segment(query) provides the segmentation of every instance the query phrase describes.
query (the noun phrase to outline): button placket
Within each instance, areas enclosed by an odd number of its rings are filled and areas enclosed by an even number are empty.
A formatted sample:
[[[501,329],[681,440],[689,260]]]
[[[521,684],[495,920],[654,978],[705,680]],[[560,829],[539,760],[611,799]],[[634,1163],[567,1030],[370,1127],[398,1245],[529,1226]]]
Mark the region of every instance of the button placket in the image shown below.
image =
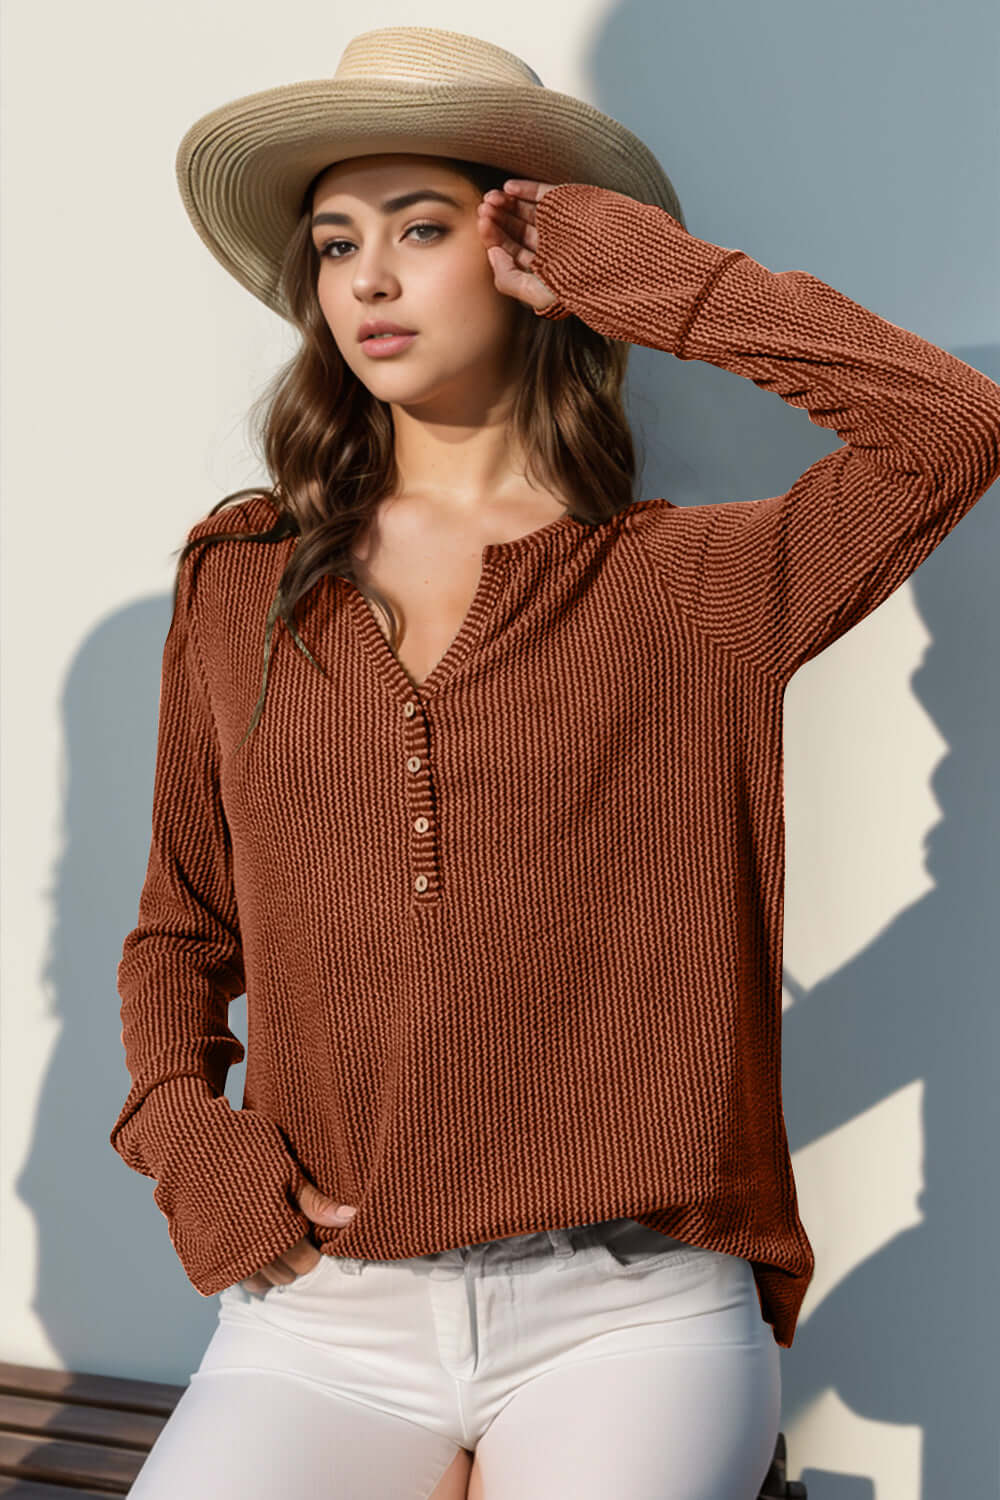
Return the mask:
[[[439,899],[440,887],[435,803],[429,756],[429,742],[426,717],[421,704],[411,697],[403,705],[403,747],[405,759],[405,791],[410,833],[410,856],[408,876],[413,897],[419,905],[433,904]]]

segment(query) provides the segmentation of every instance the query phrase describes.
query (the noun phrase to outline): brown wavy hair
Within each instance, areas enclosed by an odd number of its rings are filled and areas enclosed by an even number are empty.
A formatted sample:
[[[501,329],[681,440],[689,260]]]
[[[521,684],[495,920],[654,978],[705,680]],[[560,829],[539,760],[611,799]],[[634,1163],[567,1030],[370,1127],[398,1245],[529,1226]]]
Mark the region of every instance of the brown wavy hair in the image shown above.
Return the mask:
[[[232,491],[210,508],[209,516],[250,496],[269,499],[278,516],[273,526],[264,532],[227,531],[189,538],[179,553],[174,590],[175,609],[181,569],[192,548],[223,541],[273,542],[295,534],[299,539],[282,573],[266,618],[260,694],[240,747],[251,734],[264,710],[274,625],[281,619],[297,647],[323,673],[296,629],[296,606],[324,575],[346,578],[386,615],[391,649],[398,646],[398,622],[387,599],[357,579],[350,552],[381,501],[399,485],[390,408],[369,391],[344,361],[323,314],[316,291],[320,259],[311,235],[314,188],[324,169],[313,177],[302,197],[299,220],[289,239],[280,271],[280,287],[301,341],[295,355],[275,374],[249,410],[250,440],[274,484]],[[636,467],[635,447],[624,407],[623,386],[631,344],[602,336],[574,315],[558,320],[539,318],[527,304],[519,303],[522,369],[511,417],[514,436],[527,455],[527,474],[554,493],[574,497],[568,510],[584,523],[600,524],[633,502]],[[462,159],[441,159],[485,194],[517,173]]]

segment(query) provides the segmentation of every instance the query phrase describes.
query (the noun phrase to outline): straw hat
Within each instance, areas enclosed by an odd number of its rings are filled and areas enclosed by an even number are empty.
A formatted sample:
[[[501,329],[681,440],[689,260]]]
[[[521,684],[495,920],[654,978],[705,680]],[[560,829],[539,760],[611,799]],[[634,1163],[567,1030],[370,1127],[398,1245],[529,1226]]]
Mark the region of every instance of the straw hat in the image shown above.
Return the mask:
[[[681,206],[671,182],[648,147],[627,128],[581,99],[545,88],[537,74],[515,54],[480,38],[443,29],[397,26],[364,32],[348,42],[333,77],[278,86],[225,103],[198,119],[186,132],[176,154],[177,180],[186,211],[211,254],[248,290],[284,318],[291,316],[278,290],[279,271],[288,240],[301,214],[307,186],[322,169],[346,158],[385,153],[439,155],[486,163],[520,177],[552,183],[577,182],[603,186],[665,209],[685,227]]]

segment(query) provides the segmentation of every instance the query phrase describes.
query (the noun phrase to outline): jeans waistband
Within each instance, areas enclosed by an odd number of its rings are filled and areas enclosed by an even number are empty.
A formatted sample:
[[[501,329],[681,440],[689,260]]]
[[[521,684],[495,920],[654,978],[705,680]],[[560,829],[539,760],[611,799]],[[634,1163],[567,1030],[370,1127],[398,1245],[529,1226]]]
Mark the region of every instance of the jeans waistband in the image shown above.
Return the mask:
[[[606,1226],[603,1221],[599,1224],[591,1224],[567,1227],[551,1228],[517,1237],[526,1239],[533,1238],[535,1234],[541,1233],[547,1237],[553,1255],[558,1259],[568,1259],[575,1255],[581,1244],[588,1243],[591,1236]],[[338,1263],[343,1271],[349,1274],[359,1274],[369,1262],[366,1258],[337,1257]],[[463,1254],[472,1248],[471,1246],[455,1247]],[[491,1244],[497,1243],[502,1244],[503,1240],[486,1243]]]

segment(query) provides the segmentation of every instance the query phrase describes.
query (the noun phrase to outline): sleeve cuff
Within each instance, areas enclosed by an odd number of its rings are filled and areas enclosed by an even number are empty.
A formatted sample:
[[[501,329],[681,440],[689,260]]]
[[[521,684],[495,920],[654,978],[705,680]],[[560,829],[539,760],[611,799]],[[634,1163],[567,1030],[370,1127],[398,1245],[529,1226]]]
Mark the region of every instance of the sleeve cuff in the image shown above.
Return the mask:
[[[192,1286],[206,1297],[254,1273],[307,1235],[313,1224],[294,1200],[307,1179],[275,1121],[252,1109],[234,1110],[225,1095],[214,1095],[206,1080],[185,1076],[168,1080],[151,1091],[123,1129],[128,1133],[128,1150],[137,1152],[156,1181],[152,1197],[167,1221],[171,1241]]]
[[[536,316],[556,320],[565,318],[571,315],[571,310],[558,295],[554,302],[543,309],[533,309]]]

